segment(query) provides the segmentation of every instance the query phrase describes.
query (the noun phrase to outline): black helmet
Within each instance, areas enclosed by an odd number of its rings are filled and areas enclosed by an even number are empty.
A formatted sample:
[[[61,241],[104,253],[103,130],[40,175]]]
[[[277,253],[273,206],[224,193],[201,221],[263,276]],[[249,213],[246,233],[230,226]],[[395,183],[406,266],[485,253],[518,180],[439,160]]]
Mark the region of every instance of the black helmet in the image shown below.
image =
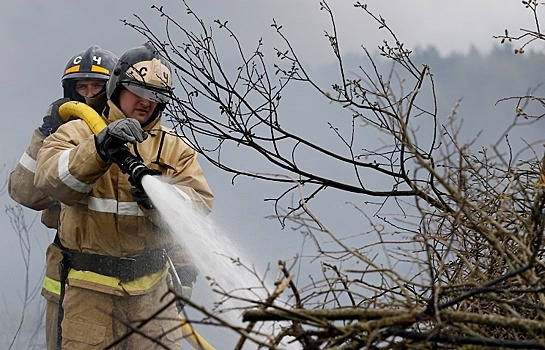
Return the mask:
[[[75,91],[75,85],[78,80],[100,80],[107,81],[112,72],[117,61],[117,56],[109,51],[102,49],[98,45],[93,45],[84,51],[77,54],[70,59],[67,64],[61,79],[64,91],[64,96],[72,100],[85,102],[85,99]]]
[[[161,57],[156,49],[149,42],[131,49],[124,53],[119,59],[107,84],[106,90],[108,99],[112,100],[117,106],[119,93],[122,87],[126,88],[136,95],[158,103],[159,112],[163,110],[171,97],[172,91],[172,79],[170,65],[165,59]]]

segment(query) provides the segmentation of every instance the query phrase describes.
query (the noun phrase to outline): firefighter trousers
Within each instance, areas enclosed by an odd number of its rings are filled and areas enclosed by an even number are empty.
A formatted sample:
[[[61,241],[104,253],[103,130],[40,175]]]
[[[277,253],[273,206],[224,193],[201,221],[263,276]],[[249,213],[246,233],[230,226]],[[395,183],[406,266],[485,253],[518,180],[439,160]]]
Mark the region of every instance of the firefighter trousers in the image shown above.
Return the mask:
[[[160,282],[157,288],[144,295],[128,296],[118,296],[78,287],[66,285],[63,303],[64,314],[62,320],[62,349],[76,350],[81,349],[104,349],[112,344],[117,343],[111,349],[149,350],[154,349],[181,349],[182,332],[175,303],[171,303],[164,311],[158,313],[160,309],[164,307],[173,300],[172,294],[166,295],[168,291],[166,280]]]

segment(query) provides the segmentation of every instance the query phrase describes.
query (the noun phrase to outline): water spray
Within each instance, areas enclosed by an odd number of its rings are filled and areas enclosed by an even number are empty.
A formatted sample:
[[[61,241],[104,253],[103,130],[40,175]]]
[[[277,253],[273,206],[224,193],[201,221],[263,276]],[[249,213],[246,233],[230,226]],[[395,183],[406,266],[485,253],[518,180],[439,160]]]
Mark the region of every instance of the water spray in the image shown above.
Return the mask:
[[[141,158],[131,153],[127,146],[123,145],[114,149],[108,156],[118,165],[122,172],[129,175],[129,180],[132,185],[145,192],[142,182],[147,175],[161,175],[158,171],[145,166]],[[82,102],[70,101],[61,105],[58,110],[59,115],[63,121],[67,121],[72,117],[83,119],[95,135],[99,134],[107,126],[105,122],[94,109]],[[180,314],[179,316],[184,338],[192,345],[194,349],[203,350],[215,350]]]

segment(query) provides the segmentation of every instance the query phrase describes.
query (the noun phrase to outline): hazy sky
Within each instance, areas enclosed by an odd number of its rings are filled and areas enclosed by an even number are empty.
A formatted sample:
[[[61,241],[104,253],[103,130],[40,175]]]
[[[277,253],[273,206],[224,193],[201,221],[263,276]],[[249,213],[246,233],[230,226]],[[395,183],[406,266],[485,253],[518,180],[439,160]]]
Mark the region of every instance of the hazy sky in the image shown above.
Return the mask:
[[[8,164],[18,158],[13,151],[23,149],[24,138],[12,132],[13,128],[25,128],[35,126],[37,118],[48,104],[61,95],[60,76],[69,57],[95,43],[119,55],[128,49],[142,43],[142,36],[121,23],[120,19],[137,20],[132,14],[137,14],[153,28],[164,33],[164,23],[149,5],[154,2],[119,0],[115,1],[97,0],[86,6],[80,1],[58,1],[39,2],[28,0],[4,0],[0,17],[0,73],[6,84],[0,97],[4,113],[14,117],[6,118],[0,136],[7,144],[0,153]],[[434,46],[444,55],[454,52],[464,53],[474,46],[485,52],[499,42],[492,36],[502,33],[505,28],[515,31],[520,27],[532,28],[531,13],[523,8],[519,0],[444,1],[428,0],[371,0],[368,7],[388,21],[401,41],[405,42],[407,48]],[[284,0],[266,1],[246,0],[212,1],[188,1],[193,10],[210,24],[213,19],[229,20],[229,24],[240,37],[248,49],[254,48],[259,38],[264,38],[265,44],[275,44],[270,25],[273,19],[283,25],[283,33],[289,37],[301,58],[310,65],[317,66],[330,58],[324,31],[332,32],[326,13],[319,10],[319,2],[312,0]],[[329,2],[334,11],[342,50],[354,52],[363,44],[373,50],[385,36],[376,30],[377,24],[360,9],[354,8],[350,0],[336,0]],[[156,1],[182,23],[190,22],[182,2],[176,0]],[[24,101],[25,108],[21,111],[20,104]],[[542,44],[533,48],[541,48]]]
[[[120,19],[136,20],[133,14],[138,14],[147,24],[162,32],[165,24],[151,8],[151,4],[164,5],[167,12],[184,24],[188,21],[183,3],[179,1],[97,0],[92,2],[51,0],[47,1],[23,0],[3,0],[0,16],[0,74],[4,79],[0,101],[3,115],[2,119],[0,157],[4,165],[3,178],[9,173],[26,147],[33,129],[40,124],[42,115],[49,103],[61,96],[60,76],[69,57],[95,43],[119,55],[144,41],[138,33],[121,23]],[[466,53],[473,46],[486,53],[499,41],[492,36],[501,34],[506,28],[515,33],[520,27],[533,29],[531,13],[523,7],[520,0],[463,0],[449,1],[427,0],[369,0],[369,8],[386,19],[399,38],[410,49],[433,46],[443,55],[454,53]],[[332,30],[325,12],[319,10],[319,1],[303,0],[276,0],[272,1],[244,0],[213,1],[200,0],[187,2],[211,27],[213,19],[227,20],[249,51],[261,37],[267,44],[276,42],[270,25],[274,19],[283,26],[283,33],[289,37],[302,60],[315,67],[327,62],[328,45],[323,32]],[[207,165],[203,165],[216,195],[216,209],[219,218],[228,218],[239,230],[241,241],[260,257],[260,249],[280,250],[289,237],[268,239],[259,234],[278,231],[277,227],[263,228],[263,217],[272,214],[270,205],[263,203],[262,198],[252,195],[251,184],[243,189],[229,185],[230,178]],[[360,9],[355,9],[349,0],[329,1],[334,12],[342,50],[346,52],[357,52],[362,44],[371,49],[380,44],[383,37],[377,30],[377,24]],[[3,306],[8,309],[11,304],[17,312],[18,304],[10,302],[16,293],[20,294],[24,284],[18,242],[5,217],[0,220],[5,228],[6,241],[0,255],[0,272],[3,278],[0,294]],[[43,263],[43,249],[51,233],[44,233],[39,244],[35,242],[31,264],[34,280],[39,280]],[[13,204],[4,193],[0,198],[3,205]],[[42,232],[37,222],[32,230]],[[293,252],[287,248],[284,253],[289,257]],[[534,49],[541,49],[544,44],[538,44]]]

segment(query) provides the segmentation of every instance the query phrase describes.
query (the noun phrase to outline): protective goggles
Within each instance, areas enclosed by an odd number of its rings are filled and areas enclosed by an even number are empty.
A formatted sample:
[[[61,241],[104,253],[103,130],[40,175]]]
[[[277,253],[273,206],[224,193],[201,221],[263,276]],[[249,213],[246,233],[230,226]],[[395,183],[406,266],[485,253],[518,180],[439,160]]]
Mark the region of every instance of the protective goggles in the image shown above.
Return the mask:
[[[154,102],[161,103],[168,103],[171,97],[171,93],[170,89],[162,88],[147,84],[138,83],[132,82],[120,82],[123,86],[136,95],[140,97]]]

